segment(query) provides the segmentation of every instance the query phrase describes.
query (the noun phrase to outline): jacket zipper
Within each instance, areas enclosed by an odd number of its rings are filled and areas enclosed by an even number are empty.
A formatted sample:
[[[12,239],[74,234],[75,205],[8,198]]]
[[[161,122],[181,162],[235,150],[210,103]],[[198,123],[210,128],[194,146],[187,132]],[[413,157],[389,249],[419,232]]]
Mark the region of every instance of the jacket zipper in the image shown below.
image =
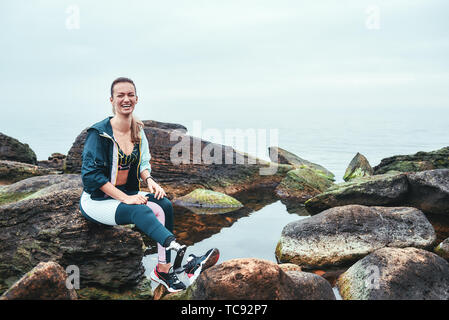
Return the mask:
[[[119,146],[118,144],[113,137],[112,137],[105,132],[102,133],[98,135],[109,139],[114,143],[118,151]],[[118,176],[118,154],[116,155],[117,161],[116,166],[115,181],[113,183],[114,187],[116,185],[116,181]],[[112,184],[112,181],[111,182]]]

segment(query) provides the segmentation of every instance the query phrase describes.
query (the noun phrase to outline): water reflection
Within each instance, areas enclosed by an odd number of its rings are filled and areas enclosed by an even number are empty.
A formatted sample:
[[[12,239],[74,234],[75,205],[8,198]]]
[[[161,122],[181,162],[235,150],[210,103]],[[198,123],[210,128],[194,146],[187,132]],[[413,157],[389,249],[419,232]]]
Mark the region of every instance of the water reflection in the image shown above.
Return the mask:
[[[245,192],[232,195],[245,206],[241,208],[226,208],[222,209],[216,208],[192,207],[184,207],[173,205],[175,217],[174,224],[174,233],[178,241],[189,246],[220,233],[223,228],[229,228],[241,218],[246,217],[279,200],[274,193],[272,188],[258,190],[253,192]],[[143,234],[144,241],[148,248],[145,254],[153,254],[157,252],[156,243],[152,240]],[[291,209],[286,210],[291,214],[302,216],[307,216],[309,215],[305,210],[304,206],[293,206],[289,204]],[[281,210],[285,213],[285,207]]]

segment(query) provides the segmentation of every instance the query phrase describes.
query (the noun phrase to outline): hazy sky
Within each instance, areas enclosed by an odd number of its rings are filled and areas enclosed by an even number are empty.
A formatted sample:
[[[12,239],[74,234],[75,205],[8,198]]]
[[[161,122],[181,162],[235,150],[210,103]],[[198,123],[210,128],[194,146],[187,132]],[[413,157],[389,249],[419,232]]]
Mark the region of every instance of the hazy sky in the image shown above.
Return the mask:
[[[110,112],[108,100],[110,82],[118,76],[129,76],[136,82],[140,103],[151,107],[138,110],[141,118],[180,123],[176,110],[190,110],[195,118],[241,108],[261,110],[293,110],[331,107],[390,108],[406,108],[449,107],[449,2],[428,0],[374,1],[355,0],[339,1],[260,0],[248,1],[243,0],[99,1],[53,1],[22,0],[0,2],[1,65],[2,116],[0,128],[10,128],[13,122],[51,124],[53,119],[72,118],[82,128]]]

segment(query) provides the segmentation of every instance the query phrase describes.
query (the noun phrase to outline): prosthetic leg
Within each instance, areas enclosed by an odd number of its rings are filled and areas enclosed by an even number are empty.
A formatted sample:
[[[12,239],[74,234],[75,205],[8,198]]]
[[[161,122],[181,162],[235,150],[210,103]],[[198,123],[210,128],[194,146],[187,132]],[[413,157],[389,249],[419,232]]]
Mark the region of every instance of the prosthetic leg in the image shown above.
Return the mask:
[[[173,250],[176,252],[176,256],[173,264],[173,268],[174,272],[178,274],[183,272],[185,270],[181,266],[183,258],[187,248],[187,246],[179,244],[174,239],[167,248],[166,246],[167,251],[168,250]]]

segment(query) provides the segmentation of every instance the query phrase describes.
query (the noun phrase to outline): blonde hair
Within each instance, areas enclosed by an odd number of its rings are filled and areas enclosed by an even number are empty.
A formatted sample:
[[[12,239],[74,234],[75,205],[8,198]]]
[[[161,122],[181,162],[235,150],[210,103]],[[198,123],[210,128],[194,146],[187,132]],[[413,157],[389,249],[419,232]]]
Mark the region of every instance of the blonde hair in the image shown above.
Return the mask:
[[[131,128],[131,137],[132,143],[139,143],[141,138],[140,133],[141,130],[144,126],[143,122],[134,115],[132,115],[131,125],[130,130]],[[112,82],[110,90],[111,94],[111,98],[113,98],[113,90],[114,86],[118,83],[125,82],[131,83],[134,87],[137,96],[137,92],[136,87],[134,83],[131,79],[124,77],[119,77]],[[113,105],[112,109],[114,116],[116,113],[114,106]]]

